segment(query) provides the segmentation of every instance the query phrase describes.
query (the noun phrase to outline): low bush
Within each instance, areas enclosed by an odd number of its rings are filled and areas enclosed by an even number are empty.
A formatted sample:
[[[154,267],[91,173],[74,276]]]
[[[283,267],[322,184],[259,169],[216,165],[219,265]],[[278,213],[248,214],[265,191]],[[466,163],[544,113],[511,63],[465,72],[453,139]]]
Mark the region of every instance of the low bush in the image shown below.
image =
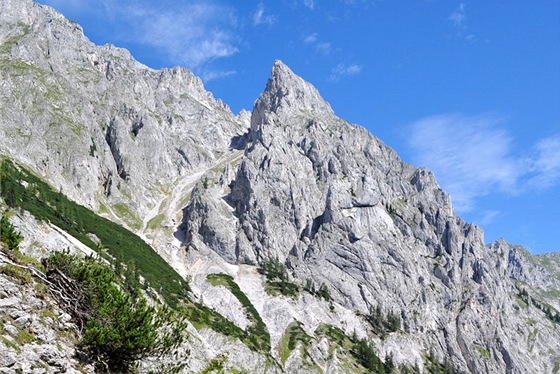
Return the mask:
[[[122,283],[113,270],[99,260],[92,257],[82,259],[60,252],[56,252],[44,261],[48,279],[53,290],[52,294],[58,298],[59,304],[70,315],[81,330],[82,336],[79,347],[96,366],[98,372],[129,373],[137,361],[145,357],[166,354],[179,346],[183,340],[181,330],[185,327],[168,308],[151,306],[138,292],[133,296],[122,289]]]

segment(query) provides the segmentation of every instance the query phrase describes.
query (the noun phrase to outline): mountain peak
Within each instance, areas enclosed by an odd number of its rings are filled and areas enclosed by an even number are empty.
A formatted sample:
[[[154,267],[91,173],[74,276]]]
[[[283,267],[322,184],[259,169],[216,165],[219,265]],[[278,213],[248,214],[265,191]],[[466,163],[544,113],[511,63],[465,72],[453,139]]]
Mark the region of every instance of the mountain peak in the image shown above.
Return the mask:
[[[297,75],[285,64],[281,60],[276,60],[273,66],[271,77],[268,81],[265,91],[261,95],[255,104],[255,110],[279,113],[285,111],[289,113],[295,110],[309,110],[313,112],[325,112],[333,113],[330,106],[320,95],[315,87]]]

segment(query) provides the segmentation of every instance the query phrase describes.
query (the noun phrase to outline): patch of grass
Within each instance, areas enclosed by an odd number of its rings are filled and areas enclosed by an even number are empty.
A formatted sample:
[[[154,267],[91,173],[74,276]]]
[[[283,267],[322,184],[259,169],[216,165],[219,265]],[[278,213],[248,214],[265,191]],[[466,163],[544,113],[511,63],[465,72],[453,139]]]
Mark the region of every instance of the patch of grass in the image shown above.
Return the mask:
[[[34,287],[35,292],[37,297],[42,298],[40,299],[45,299],[46,296],[48,292],[48,286],[43,283],[36,283]]]
[[[481,346],[477,344],[473,344],[473,348],[480,354],[480,356],[487,360],[489,360],[492,358],[490,353],[488,350]]]
[[[185,306],[181,311],[182,315],[191,322],[196,329],[209,328],[224,335],[239,339],[244,342],[247,340],[247,333],[220,314],[200,303],[193,303]]]
[[[121,203],[117,203],[112,206],[113,211],[117,214],[117,216],[126,222],[131,227],[135,229],[141,229],[142,223],[136,216],[129,208],[126,204]]]
[[[293,351],[297,346],[298,342],[300,342],[303,355],[308,357],[307,349],[312,338],[302,329],[300,321],[294,321],[288,326],[282,339],[279,345],[280,356],[283,364],[288,358]]]
[[[25,284],[31,281],[32,277],[31,273],[27,269],[19,267],[10,263],[0,266],[0,273],[2,273],[9,277],[16,282],[20,284]]]
[[[346,348],[350,348],[352,344],[355,339],[348,337],[344,331],[337,327],[329,324],[321,324],[314,332],[316,336],[324,336],[328,338],[328,340],[336,344],[341,347]]]
[[[559,372],[560,370],[560,357],[556,357],[554,361],[554,365],[552,371],[555,374]]]
[[[22,253],[18,250],[14,250],[16,251],[11,252],[12,257],[19,263],[23,265],[31,265],[41,271],[44,272],[44,268],[40,262],[34,257],[26,255]]]
[[[442,363],[430,352],[428,355],[424,355],[423,357],[425,365],[424,368],[424,372],[430,373],[453,374],[460,374],[461,372],[456,369],[450,362],[445,359]]]
[[[539,330],[538,328],[534,328],[532,332],[529,334],[527,342],[529,352],[532,352]]]
[[[97,237],[110,256],[127,267],[134,266],[150,287],[157,291],[165,300],[168,305],[174,308],[178,307],[180,300],[187,300],[190,288],[187,282],[141,238],[119,225],[105,218],[99,216],[90,210],[70,200],[60,192],[55,190],[39,178],[23,168],[15,165],[11,161],[5,160],[1,163],[0,172],[0,187],[1,195],[9,207],[20,208],[29,212],[39,220],[48,221],[64,230],[93,250],[97,250],[98,245],[91,240],[88,234],[92,234]]]
[[[165,219],[165,215],[163,214],[158,214],[150,220],[147,224],[147,228],[151,230],[155,230],[159,228],[164,220]]]
[[[208,281],[214,286],[221,285],[229,289],[232,293],[239,301],[246,311],[247,318],[251,321],[251,325],[247,329],[246,344],[254,350],[268,352],[270,351],[270,336],[266,325],[263,321],[258,312],[245,294],[241,290],[230,275],[222,274],[209,274],[207,277]]]
[[[3,343],[6,347],[14,349],[18,354],[21,353],[21,349],[20,346],[13,341],[10,340],[4,337],[1,337],[1,339]]]
[[[44,318],[50,318],[55,319],[58,317],[52,308],[44,308],[46,309],[42,309],[40,315]]]
[[[15,343],[20,346],[28,344],[30,344],[36,341],[36,337],[31,333],[28,331],[24,329],[20,329],[17,336],[15,338]]]

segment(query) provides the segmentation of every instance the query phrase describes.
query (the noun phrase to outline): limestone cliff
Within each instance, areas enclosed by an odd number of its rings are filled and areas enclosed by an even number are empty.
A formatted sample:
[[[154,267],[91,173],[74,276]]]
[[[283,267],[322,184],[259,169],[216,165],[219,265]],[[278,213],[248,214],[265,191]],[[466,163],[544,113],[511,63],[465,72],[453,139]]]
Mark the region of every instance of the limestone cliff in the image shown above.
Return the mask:
[[[192,298],[218,312],[246,332],[262,321],[266,327],[263,336],[270,341],[270,349],[251,350],[243,342],[206,327],[189,326],[187,371],[200,371],[217,360],[229,370],[256,372],[363,372],[367,366],[356,352],[358,341],[367,341],[384,364],[394,363],[393,371],[415,370],[429,372],[436,361],[460,371],[507,373],[556,372],[560,367],[560,326],[554,318],[559,309],[560,263],[557,255],[534,256],[504,240],[485,246],[482,229],[464,221],[453,212],[451,198],[438,185],[432,172],[403,162],[395,152],[363,128],[338,118],[316,89],[279,61],[274,63],[272,75],[251,113],[234,114],[205,90],[199,78],[184,68],[152,70],[135,61],[127,51],[111,46],[93,46],[79,27],[52,9],[26,0],[3,0],[0,5],[0,156],[29,168],[61,193],[122,225],[143,238],[192,285]],[[28,213],[15,211],[11,220],[26,237],[21,251],[36,258],[66,247],[83,252],[90,250],[62,230],[46,222],[38,222]],[[0,304],[29,292],[0,273]],[[0,349],[8,352],[0,370],[15,370],[17,351],[0,342]],[[62,354],[51,362],[70,367],[76,362]],[[9,322],[3,336],[14,335],[15,322]],[[45,329],[51,338],[52,321]],[[49,367],[50,360],[37,361]]]

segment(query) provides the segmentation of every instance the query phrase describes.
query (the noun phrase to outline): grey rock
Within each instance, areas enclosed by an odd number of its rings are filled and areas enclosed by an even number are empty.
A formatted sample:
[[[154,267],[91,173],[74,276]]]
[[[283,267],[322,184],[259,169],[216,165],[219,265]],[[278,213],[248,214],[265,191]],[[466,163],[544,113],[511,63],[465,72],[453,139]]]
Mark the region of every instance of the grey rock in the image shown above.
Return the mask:
[[[4,327],[4,329],[7,333],[13,337],[16,337],[19,333],[18,329],[14,326],[10,324],[6,324]]]
[[[6,347],[1,341],[0,344],[0,352],[2,352],[2,354],[0,354],[0,368],[8,368],[14,366],[17,361],[17,355],[13,349]]]
[[[394,151],[364,129],[338,118],[316,89],[279,61],[274,64],[271,77],[252,111],[233,115],[228,107],[205,90],[200,79],[184,68],[152,70],[135,61],[128,52],[110,45],[94,46],[83,34],[82,29],[52,9],[26,0],[5,0],[0,3],[0,154],[28,167],[66,195],[143,236],[181,275],[191,277],[194,297],[219,311],[245,330],[250,323],[240,303],[226,288],[208,285],[207,274],[229,273],[265,322],[273,346],[269,357],[252,351],[242,343],[207,329],[188,328],[189,339],[182,351],[191,351],[186,371],[202,371],[214,357],[227,356],[227,368],[252,372],[345,372],[353,359],[326,337],[315,335],[318,328],[327,324],[371,341],[382,360],[391,353],[396,362],[424,366],[423,358],[429,353],[462,371],[508,373],[548,372],[559,364],[560,331],[543,310],[543,302],[560,311],[560,257],[556,254],[534,256],[504,240],[485,246],[483,230],[455,216],[450,196],[439,187],[432,172],[403,162]],[[52,342],[58,328],[75,329],[68,314],[49,320],[43,333],[37,325],[39,311],[47,305],[30,298],[30,286],[18,285],[0,275],[0,313],[14,317],[17,326],[28,327],[44,345],[30,344],[38,355],[28,354],[18,368],[30,368],[37,357],[54,371],[77,368],[70,358],[73,344],[60,338],[61,351]],[[88,249],[58,228],[35,219],[28,213],[18,213],[13,219],[26,238],[21,250],[39,257],[69,247],[74,253],[88,253]],[[303,290],[297,298],[270,295],[257,266],[276,258],[286,267],[289,280],[301,286],[307,281],[327,288],[332,300],[326,301]],[[378,306],[385,314],[394,313],[401,321],[401,330],[378,337],[363,316]],[[312,338],[305,350],[302,344],[282,358],[287,327],[296,322]],[[14,365],[19,357],[9,350],[2,362]],[[541,304],[523,301],[520,295],[522,288]],[[139,366],[148,373],[154,367],[148,359]]]
[[[32,320],[32,316],[28,314],[26,314],[19,317],[14,320],[14,324],[21,329],[23,329],[27,327],[31,324]]]

